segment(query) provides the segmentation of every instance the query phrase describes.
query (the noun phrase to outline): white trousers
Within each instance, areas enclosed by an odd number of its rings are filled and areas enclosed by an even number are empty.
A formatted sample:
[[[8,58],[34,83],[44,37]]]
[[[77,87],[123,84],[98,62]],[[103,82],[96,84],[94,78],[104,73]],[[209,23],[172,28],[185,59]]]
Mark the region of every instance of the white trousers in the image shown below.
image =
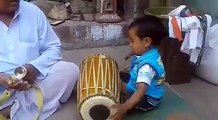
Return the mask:
[[[53,114],[57,109],[60,106],[60,102],[66,102],[71,95],[73,89],[78,78],[79,74],[79,68],[73,63],[66,62],[60,61],[53,65],[47,77],[43,80],[37,80],[36,83],[42,91],[44,103],[43,104],[43,108],[41,113],[39,117],[39,120],[43,120],[47,118]],[[35,92],[35,88],[32,88],[26,91],[16,91],[10,99],[1,106],[0,105],[0,110],[8,106],[12,106],[10,114],[11,118],[11,120],[32,120],[36,115],[39,111],[38,107],[37,106],[37,101]]]

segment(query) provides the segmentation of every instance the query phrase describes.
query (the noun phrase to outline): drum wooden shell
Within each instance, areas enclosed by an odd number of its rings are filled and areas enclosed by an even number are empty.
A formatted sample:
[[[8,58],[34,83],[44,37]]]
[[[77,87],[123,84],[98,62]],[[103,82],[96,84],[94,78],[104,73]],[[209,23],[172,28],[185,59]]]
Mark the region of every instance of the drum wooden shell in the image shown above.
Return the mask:
[[[119,78],[119,70],[116,61],[111,58],[108,56],[101,54],[93,54],[84,59],[80,66],[80,75],[79,80],[77,86],[77,97],[78,109],[83,119],[90,119],[94,119],[89,116],[88,118],[87,117],[90,111],[94,106],[98,106],[99,105],[104,106],[108,108],[115,104],[119,102],[120,94],[120,86],[121,84]]]

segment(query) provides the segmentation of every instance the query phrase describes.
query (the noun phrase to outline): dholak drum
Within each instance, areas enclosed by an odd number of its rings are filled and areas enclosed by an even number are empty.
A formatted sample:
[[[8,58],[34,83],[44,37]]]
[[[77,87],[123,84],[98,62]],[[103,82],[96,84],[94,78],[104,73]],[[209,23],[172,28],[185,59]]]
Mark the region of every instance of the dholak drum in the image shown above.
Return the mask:
[[[93,54],[83,60],[80,67],[80,77],[77,86],[77,97],[78,109],[80,113],[80,114],[84,120],[108,120],[110,115],[114,112],[109,108],[113,105],[119,102],[120,92],[120,86],[121,84],[119,78],[119,74],[118,67],[116,61],[111,58],[108,56],[101,54]]]

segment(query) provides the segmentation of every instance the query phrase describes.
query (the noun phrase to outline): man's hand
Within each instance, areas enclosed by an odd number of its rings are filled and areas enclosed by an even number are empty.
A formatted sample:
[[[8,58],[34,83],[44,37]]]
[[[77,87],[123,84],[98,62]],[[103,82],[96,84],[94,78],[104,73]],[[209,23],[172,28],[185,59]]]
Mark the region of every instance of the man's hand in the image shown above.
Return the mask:
[[[39,74],[40,73],[33,65],[29,64],[26,64],[22,66],[25,67],[26,71],[27,69],[27,74],[26,75],[23,79],[24,81],[28,81],[29,84],[33,84],[35,80]]]
[[[20,91],[27,90],[31,88],[32,86],[26,81],[16,81],[18,82],[11,83],[8,85],[10,89],[14,89]]]
[[[10,76],[6,74],[2,73],[0,73],[0,84],[5,86],[6,87],[10,86],[9,85],[8,81],[10,81]]]
[[[22,91],[23,90],[27,90],[32,87],[31,86],[30,83],[29,85],[27,81],[23,81],[9,82],[13,80],[10,79],[10,75],[4,74],[5,73],[0,73],[0,84],[1,84],[8,88],[17,90]]]

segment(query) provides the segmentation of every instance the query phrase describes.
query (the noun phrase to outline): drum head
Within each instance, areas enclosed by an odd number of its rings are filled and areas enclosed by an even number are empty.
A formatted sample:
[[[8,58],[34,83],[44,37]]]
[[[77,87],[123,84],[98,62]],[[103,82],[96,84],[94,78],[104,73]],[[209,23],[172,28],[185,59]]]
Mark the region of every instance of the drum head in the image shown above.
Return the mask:
[[[112,105],[116,104],[113,100],[107,97],[103,96],[94,96],[96,97],[92,97],[84,102],[81,107],[80,111],[81,115],[84,120],[109,120],[110,115],[114,112],[110,110],[112,109],[110,109]]]

